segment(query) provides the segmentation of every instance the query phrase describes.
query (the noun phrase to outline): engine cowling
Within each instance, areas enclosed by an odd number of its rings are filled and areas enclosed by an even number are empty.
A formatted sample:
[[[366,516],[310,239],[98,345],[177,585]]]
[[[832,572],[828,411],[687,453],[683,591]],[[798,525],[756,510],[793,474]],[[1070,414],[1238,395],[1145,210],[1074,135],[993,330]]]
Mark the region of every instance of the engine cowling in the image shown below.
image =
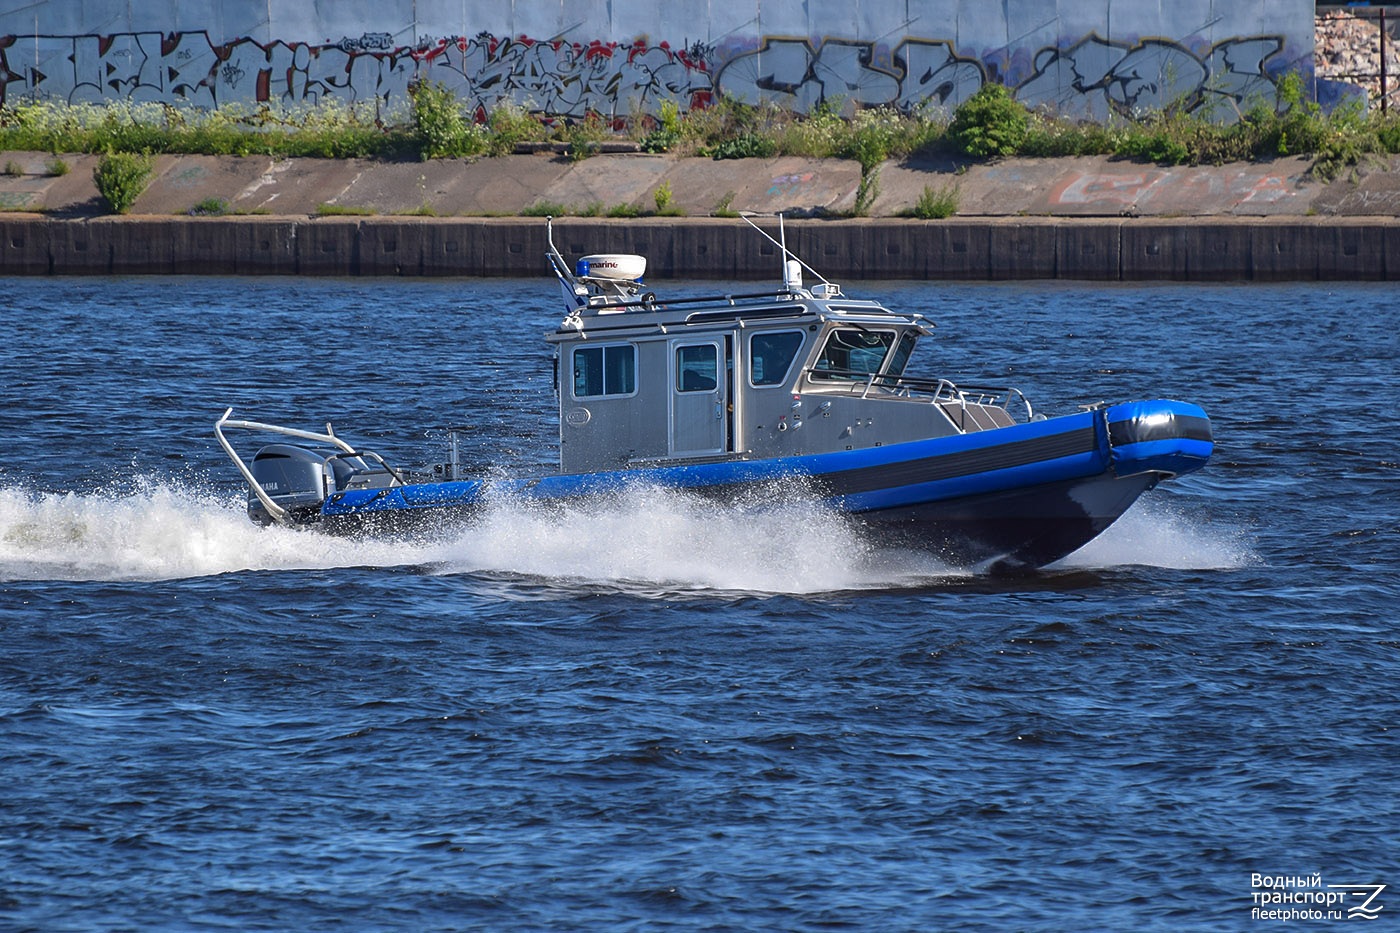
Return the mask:
[[[337,452],[329,450],[317,450],[289,444],[275,444],[259,449],[248,467],[259,486],[275,504],[286,510],[295,523],[311,523],[319,518],[321,505],[334,489],[334,476],[330,463]],[[257,524],[266,526],[276,523],[257,496],[250,489],[247,507],[249,517]]]

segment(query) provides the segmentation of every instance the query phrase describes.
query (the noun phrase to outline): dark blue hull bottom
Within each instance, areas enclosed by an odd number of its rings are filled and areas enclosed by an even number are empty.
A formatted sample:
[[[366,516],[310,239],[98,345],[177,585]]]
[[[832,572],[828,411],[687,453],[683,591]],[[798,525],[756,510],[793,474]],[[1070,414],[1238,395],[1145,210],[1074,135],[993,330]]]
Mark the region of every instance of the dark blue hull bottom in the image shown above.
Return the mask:
[[[925,551],[955,566],[991,566],[1001,569],[1036,568],[1063,558],[1100,534],[1161,479],[1191,472],[1206,463],[1213,447],[1209,423],[1201,409],[1183,402],[1155,401],[1128,403],[1053,419],[977,433],[840,453],[755,461],[740,459],[642,470],[554,476],[528,481],[438,483],[333,495],[323,506],[318,522],[331,533],[371,534],[436,533],[458,528],[477,514],[485,502],[500,497],[562,507],[635,489],[657,488],[687,494],[721,507],[745,508],[748,503],[820,502],[848,518],[874,545]]]
[[[1160,478],[1157,474],[1143,474],[1126,478],[1104,475],[906,506],[847,514],[852,528],[875,547],[924,551],[956,567],[989,566],[998,571],[1034,569],[1061,559],[1102,533]],[[326,516],[317,524],[325,531],[343,535],[429,537],[457,533],[480,513],[480,504]],[[694,489],[689,492],[708,501],[749,498],[757,489],[740,485],[714,489]],[[795,484],[787,483],[783,491],[790,496],[801,493]],[[559,508],[580,500],[559,500]],[[775,490],[763,488],[764,498]]]
[[[1153,487],[1160,477],[1153,473],[1124,478],[1109,475],[888,510],[854,516],[872,543],[929,552],[957,566],[988,565],[999,572],[1032,569],[1057,561],[1088,543],[1121,517],[1142,493]]]

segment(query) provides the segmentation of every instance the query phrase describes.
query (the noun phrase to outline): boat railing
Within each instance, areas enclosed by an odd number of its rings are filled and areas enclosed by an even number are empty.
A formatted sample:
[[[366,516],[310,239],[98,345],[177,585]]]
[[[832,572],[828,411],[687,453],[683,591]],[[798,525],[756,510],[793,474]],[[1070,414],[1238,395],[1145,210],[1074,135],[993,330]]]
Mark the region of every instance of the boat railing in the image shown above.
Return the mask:
[[[332,426],[327,422],[325,434],[268,423],[229,418],[234,409],[228,408],[216,423],[214,430],[218,442],[270,516],[279,523],[288,521],[287,510],[275,503],[263,489],[245,462],[224,435],[224,430],[232,428],[279,435],[333,446],[341,452],[327,459],[340,459],[346,457],[366,458],[378,464],[383,469],[369,472],[387,474],[391,485],[404,485],[407,481],[403,475],[376,452],[369,450],[359,450],[334,434]]]
[[[869,398],[874,393],[880,393],[882,397],[908,398],[945,406],[952,405],[966,410],[970,406],[1001,409],[1010,417],[1013,404],[1023,408],[1025,421],[1033,420],[1035,416],[1032,405],[1021,390],[1014,387],[956,384],[945,378],[928,378],[887,374],[823,367],[809,369],[805,375],[819,380],[834,383],[848,382],[853,393],[858,392],[862,398]]]

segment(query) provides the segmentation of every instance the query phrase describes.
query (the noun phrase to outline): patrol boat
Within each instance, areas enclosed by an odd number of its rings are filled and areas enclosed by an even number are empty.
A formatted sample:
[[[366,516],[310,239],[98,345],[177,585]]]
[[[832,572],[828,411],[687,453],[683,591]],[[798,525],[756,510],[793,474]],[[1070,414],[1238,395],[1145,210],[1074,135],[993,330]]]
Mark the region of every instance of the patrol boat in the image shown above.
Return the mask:
[[[1164,399],[1098,405],[1047,418],[1017,388],[961,384],[904,373],[918,344],[931,334],[931,321],[846,295],[790,252],[785,241],[748,222],[781,251],[782,286],[757,293],[661,298],[643,284],[645,257],[625,254],[591,255],[570,266],[554,243],[552,218],[546,221],[547,259],[562,289],[564,317],[547,341],[553,345],[559,410],[559,469],[550,475],[512,479],[465,478],[455,455],[430,471],[411,473],[345,441],[330,428],[317,432],[231,418],[231,408],[216,422],[215,435],[249,486],[248,513],[257,524],[311,525],[332,533],[382,534],[460,529],[492,497],[565,504],[641,486],[677,490],[727,508],[755,508],[778,502],[815,501],[843,515],[876,544],[927,551],[954,565],[1010,570],[1040,567],[1068,555],[1101,533],[1156,483],[1202,468],[1213,448],[1207,413],[1194,404]],[[283,436],[245,462],[224,435],[231,427]]]

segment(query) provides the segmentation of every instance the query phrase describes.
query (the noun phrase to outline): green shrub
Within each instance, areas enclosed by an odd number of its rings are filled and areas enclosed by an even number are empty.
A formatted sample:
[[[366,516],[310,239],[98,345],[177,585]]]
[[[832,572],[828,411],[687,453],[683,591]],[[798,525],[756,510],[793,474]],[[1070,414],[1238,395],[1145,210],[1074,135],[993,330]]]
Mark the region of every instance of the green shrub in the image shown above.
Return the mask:
[[[604,119],[596,113],[590,111],[584,119],[566,127],[561,135],[568,146],[567,153],[571,161],[581,161],[598,153],[602,143],[611,137],[611,131]]]
[[[900,216],[912,217],[922,219],[945,219],[957,213],[960,199],[960,187],[955,184],[948,184],[936,190],[926,185],[914,207],[900,211]]]
[[[671,186],[669,181],[664,181],[653,191],[653,197],[656,208],[658,214],[668,214],[673,212],[672,206],[673,194]]]
[[[861,163],[863,171],[868,172],[894,154],[906,154],[909,148],[904,139],[909,121],[892,107],[858,111],[846,127],[844,138],[836,147],[835,154],[841,157],[853,159]]]
[[[880,170],[878,166],[862,173],[862,177],[858,185],[852,215],[859,217],[869,216],[870,210],[880,191],[879,180]]]
[[[960,152],[978,158],[1016,155],[1027,136],[1030,115],[1025,107],[1015,100],[1006,86],[989,81],[958,107],[947,131],[949,139]]]
[[[456,95],[439,82],[417,81],[409,86],[415,139],[421,159],[455,158],[481,154],[488,149],[485,132],[467,120],[460,109]]]
[[[716,160],[748,158],[770,158],[778,155],[778,146],[775,140],[768,136],[753,132],[746,132],[733,139],[722,141],[711,149],[711,156]]]
[[[1393,154],[1400,153],[1400,121],[1390,117],[1379,122],[1376,131],[1377,139],[1383,151]]]
[[[1159,125],[1142,128],[1142,131],[1130,133],[1124,142],[1123,148],[1125,154],[1156,163],[1171,165],[1183,164],[1194,160],[1192,150],[1179,134],[1168,127]]]
[[[45,169],[49,176],[59,177],[67,175],[71,170],[69,163],[58,155],[54,155],[46,164]]]
[[[211,197],[198,202],[188,211],[191,216],[222,216],[230,213],[230,206],[228,201],[221,198]]]
[[[520,210],[521,215],[534,217],[543,216],[563,216],[570,213],[570,209],[563,203],[547,201],[537,201]]]
[[[103,154],[93,171],[93,178],[98,191],[115,213],[126,214],[147,186],[153,171],[153,160],[147,155],[116,151]]]
[[[664,99],[659,104],[658,126],[642,138],[640,145],[642,152],[661,153],[669,151],[680,143],[682,122],[678,105],[674,100]]]
[[[490,133],[488,140],[489,154],[493,156],[511,155],[518,143],[544,141],[549,135],[543,123],[523,107],[512,103],[506,103],[498,106],[491,112],[488,121]]]

